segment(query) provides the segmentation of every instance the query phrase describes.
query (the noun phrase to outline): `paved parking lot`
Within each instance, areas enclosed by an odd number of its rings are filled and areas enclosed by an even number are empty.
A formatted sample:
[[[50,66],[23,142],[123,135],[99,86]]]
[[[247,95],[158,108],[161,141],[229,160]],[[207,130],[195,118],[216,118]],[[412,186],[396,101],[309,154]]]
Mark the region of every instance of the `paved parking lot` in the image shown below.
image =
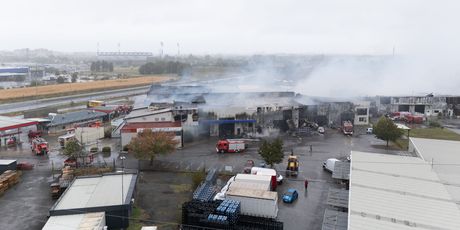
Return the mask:
[[[287,156],[291,149],[299,156],[300,164],[300,172],[298,178],[286,178],[284,183],[278,189],[280,198],[279,209],[279,220],[284,222],[286,229],[305,229],[305,226],[311,226],[311,229],[320,229],[324,212],[327,192],[330,187],[336,187],[331,178],[331,174],[322,170],[322,162],[330,157],[345,158],[351,150],[368,151],[394,154],[398,152],[373,147],[373,145],[385,144],[369,135],[346,137],[335,131],[328,130],[325,136],[313,136],[300,139],[291,137],[284,137],[286,157],[284,162],[275,166],[282,174],[286,163]],[[51,142],[52,150],[48,156],[34,156],[31,152],[27,142],[20,147],[7,149],[0,149],[0,159],[16,159],[20,162],[25,161],[35,164],[35,168],[31,171],[25,171],[19,183],[5,193],[0,199],[0,217],[1,229],[40,229],[45,224],[49,209],[54,202],[51,198],[49,192],[49,185],[52,179],[51,166],[59,167],[64,158],[59,152],[57,146],[53,138],[46,138]],[[210,138],[193,143],[189,143],[182,149],[168,155],[158,157],[155,162],[157,166],[161,166],[156,170],[187,171],[194,171],[204,168],[216,168],[224,171],[226,166],[231,166],[232,173],[241,172],[247,159],[255,160],[257,164],[263,161],[257,152],[257,143],[250,144],[248,150],[243,153],[231,154],[215,154],[215,144],[218,139]],[[185,185],[172,187],[180,192],[173,194],[164,193],[171,187],[163,183],[152,189],[158,180],[150,175],[144,177],[146,181],[140,188],[144,187],[146,193],[142,195],[141,199],[148,203],[150,199],[143,199],[149,196],[158,197],[155,201],[163,204],[158,211],[154,208],[147,210],[153,219],[157,218],[167,222],[177,220],[178,216],[171,216],[172,219],[163,218],[161,214],[168,213],[169,208],[177,212],[177,196],[183,191],[184,196],[188,196],[191,191],[185,191]],[[289,188],[296,188],[299,192],[299,198],[294,204],[283,204],[280,196]],[[139,164],[131,155],[124,163],[126,168],[138,168]],[[117,139],[112,140],[104,140],[101,146],[109,145],[116,147]],[[115,148],[111,156],[103,160],[109,162],[119,156]],[[303,188],[305,177],[310,181],[308,191]],[[186,184],[188,179],[178,180],[178,184]],[[313,145],[313,151],[309,153],[309,145]],[[117,159],[117,165],[121,166],[121,162]]]

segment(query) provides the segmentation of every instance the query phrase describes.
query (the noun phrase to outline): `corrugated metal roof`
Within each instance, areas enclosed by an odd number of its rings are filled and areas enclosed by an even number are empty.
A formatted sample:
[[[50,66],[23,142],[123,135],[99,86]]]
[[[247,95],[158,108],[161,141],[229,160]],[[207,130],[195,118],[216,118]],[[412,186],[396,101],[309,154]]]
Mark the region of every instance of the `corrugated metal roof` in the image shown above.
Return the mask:
[[[348,208],[349,196],[349,190],[339,189],[330,188],[328,193],[327,204],[335,207],[346,208]]]
[[[99,207],[117,205],[122,205],[122,183],[123,180],[123,190],[124,202],[129,195],[128,193],[130,186],[133,180],[136,180],[136,174],[115,174],[113,175],[108,175],[92,177],[80,178],[75,179],[71,185],[56,203],[52,210],[64,210],[82,208]]]
[[[413,157],[357,152],[353,151],[351,164],[349,208],[349,230],[386,229],[390,230],[409,229],[434,229],[438,230],[451,229],[460,229],[460,211],[455,202],[447,191],[445,186],[439,179],[436,173],[432,170],[430,165],[420,158]]]
[[[148,108],[145,108],[135,109],[128,114],[125,118],[125,120],[127,120],[140,117],[154,115],[154,114],[169,113],[167,112],[171,113],[171,108],[161,109],[155,110],[157,109],[153,109],[146,107]]]
[[[96,111],[80,110],[82,111],[71,112],[63,114],[56,114],[51,120],[51,122],[46,126],[55,126],[59,125],[68,124],[84,121],[93,119],[97,119],[102,117],[106,115],[106,113]]]
[[[1,159],[0,161],[0,165],[9,165],[17,161],[15,160],[5,160]]]
[[[410,138],[411,144],[415,146],[415,152],[423,159],[430,164],[433,164],[432,168],[437,174],[440,179],[444,182],[447,189],[451,196],[456,200],[460,200],[460,141],[438,140],[434,139],[414,138]],[[458,205],[460,209],[460,203]]]
[[[349,180],[350,168],[350,162],[337,161],[334,165],[334,169],[332,174],[332,178],[336,179]]]
[[[348,213],[335,210],[327,209],[326,208],[323,219],[322,230],[347,230],[348,218]]]

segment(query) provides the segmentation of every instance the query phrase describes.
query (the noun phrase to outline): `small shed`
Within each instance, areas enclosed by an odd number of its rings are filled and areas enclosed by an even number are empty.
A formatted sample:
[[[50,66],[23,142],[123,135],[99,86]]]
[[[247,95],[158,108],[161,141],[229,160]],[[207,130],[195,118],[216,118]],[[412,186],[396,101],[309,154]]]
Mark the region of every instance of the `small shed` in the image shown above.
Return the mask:
[[[17,166],[17,160],[6,160],[2,159],[1,161],[0,159],[0,174],[8,170],[16,170]]]

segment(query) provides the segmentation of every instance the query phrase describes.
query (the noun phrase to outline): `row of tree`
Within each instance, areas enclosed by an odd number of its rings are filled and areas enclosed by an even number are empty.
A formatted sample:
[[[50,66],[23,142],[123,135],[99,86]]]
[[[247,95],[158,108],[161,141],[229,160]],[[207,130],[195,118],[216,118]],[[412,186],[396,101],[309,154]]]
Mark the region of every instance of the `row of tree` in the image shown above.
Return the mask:
[[[113,63],[105,61],[96,61],[91,63],[90,70],[93,72],[113,72],[114,68]]]
[[[154,62],[149,62],[140,66],[139,69],[139,73],[142,74],[177,74],[182,76],[186,73],[191,70],[191,65],[187,63],[183,63],[175,61],[160,61],[162,60]]]

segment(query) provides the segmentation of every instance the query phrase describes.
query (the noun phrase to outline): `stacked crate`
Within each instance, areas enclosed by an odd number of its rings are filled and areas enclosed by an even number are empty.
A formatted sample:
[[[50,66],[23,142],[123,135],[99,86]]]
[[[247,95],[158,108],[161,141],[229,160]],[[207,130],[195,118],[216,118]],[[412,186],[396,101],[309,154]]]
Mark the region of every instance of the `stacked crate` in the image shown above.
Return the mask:
[[[231,225],[235,225],[238,221],[238,217],[240,214],[241,209],[241,205],[239,201],[228,199],[226,199],[217,207],[216,212],[221,215],[227,216],[228,220],[228,221]]]
[[[8,189],[19,182],[19,178],[21,174],[19,171],[10,170],[8,170],[3,173],[3,174],[0,175],[0,195],[1,195]]]
[[[60,187],[65,188],[69,185],[70,181],[72,181],[72,180],[74,176],[74,170],[69,166],[64,166],[66,167],[62,168],[62,174],[59,180]]]

